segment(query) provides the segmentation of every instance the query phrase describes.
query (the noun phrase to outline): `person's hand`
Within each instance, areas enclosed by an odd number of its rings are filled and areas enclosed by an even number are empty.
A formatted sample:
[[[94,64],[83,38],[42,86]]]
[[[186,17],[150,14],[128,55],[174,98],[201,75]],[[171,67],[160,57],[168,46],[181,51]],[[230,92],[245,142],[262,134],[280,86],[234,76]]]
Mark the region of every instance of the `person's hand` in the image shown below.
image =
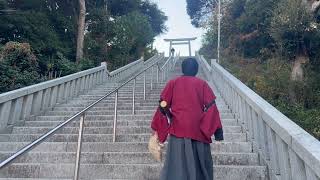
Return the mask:
[[[163,149],[165,145],[164,144],[164,143],[159,142],[159,147],[160,145],[161,149]]]
[[[154,131],[153,129],[151,136],[154,136],[154,134],[157,138],[158,136],[157,131]]]

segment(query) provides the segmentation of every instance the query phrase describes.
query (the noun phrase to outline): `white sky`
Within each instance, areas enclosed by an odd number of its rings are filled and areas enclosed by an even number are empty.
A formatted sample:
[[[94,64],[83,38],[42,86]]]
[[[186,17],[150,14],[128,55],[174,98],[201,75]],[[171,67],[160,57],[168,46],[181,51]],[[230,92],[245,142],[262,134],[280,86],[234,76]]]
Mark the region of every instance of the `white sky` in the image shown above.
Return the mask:
[[[194,56],[195,51],[201,47],[201,40],[203,33],[204,35],[204,30],[196,28],[192,26],[191,21],[187,13],[186,6],[186,0],[151,0],[156,3],[157,3],[160,9],[168,16],[168,20],[166,23],[168,30],[166,33],[161,35],[156,38],[154,45],[158,50],[160,52],[164,52],[168,55],[169,48],[169,44],[162,39],[169,38],[174,38],[195,37],[199,38],[191,43],[192,49],[192,53]],[[178,46],[174,46],[176,52],[180,52],[182,56],[188,56],[189,54],[188,45],[180,45]]]

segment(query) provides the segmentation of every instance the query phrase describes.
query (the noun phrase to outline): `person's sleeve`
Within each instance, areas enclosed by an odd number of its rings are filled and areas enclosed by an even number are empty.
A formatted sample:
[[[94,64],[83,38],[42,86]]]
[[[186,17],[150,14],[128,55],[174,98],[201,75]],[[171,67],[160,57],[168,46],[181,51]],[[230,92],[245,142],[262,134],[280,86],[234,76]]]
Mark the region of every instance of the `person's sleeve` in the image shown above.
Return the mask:
[[[164,115],[160,112],[159,107],[154,115],[151,125],[151,128],[155,131],[157,132],[158,136],[160,142],[163,143],[166,141],[168,134],[169,127],[170,127],[167,120],[165,115]]]
[[[158,107],[155,114],[154,115],[151,125],[151,128],[158,133],[159,141],[162,143],[166,141],[168,134],[169,127],[170,127],[166,117],[164,113],[160,111],[160,108]],[[162,91],[160,97],[160,101],[165,101],[168,103],[168,107],[172,106],[171,105],[172,97],[173,85],[174,81],[172,80],[171,82],[170,80]]]
[[[165,87],[162,91],[160,97],[160,101],[166,101],[168,105],[168,109],[169,108],[171,107],[172,99],[173,92],[174,80],[172,80],[168,82]]]
[[[216,97],[213,92],[212,90],[206,82],[204,85],[204,90],[203,94],[204,100],[204,106],[207,106],[208,104],[212,104],[211,105],[204,114],[204,116],[201,123],[201,130],[208,140],[214,135],[215,136],[215,140],[220,141],[224,139],[222,125],[218,109],[215,103]]]

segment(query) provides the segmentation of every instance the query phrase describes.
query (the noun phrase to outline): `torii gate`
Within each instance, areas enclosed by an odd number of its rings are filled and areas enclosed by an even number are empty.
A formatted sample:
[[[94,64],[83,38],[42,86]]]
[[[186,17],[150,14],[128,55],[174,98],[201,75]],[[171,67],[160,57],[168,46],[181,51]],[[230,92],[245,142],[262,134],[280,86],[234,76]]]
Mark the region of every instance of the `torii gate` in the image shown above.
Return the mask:
[[[191,38],[186,38],[170,39],[164,39],[164,41],[169,42],[170,42],[169,53],[170,56],[171,50],[173,45],[188,45],[189,47],[189,56],[191,56],[192,55],[191,50],[191,41],[198,39],[195,37]]]

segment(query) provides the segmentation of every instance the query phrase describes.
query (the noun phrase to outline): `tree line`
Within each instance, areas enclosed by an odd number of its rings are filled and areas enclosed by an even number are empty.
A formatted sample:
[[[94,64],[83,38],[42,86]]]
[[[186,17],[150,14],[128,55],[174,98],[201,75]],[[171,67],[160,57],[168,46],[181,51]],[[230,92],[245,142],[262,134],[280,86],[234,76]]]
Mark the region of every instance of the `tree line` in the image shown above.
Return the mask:
[[[222,0],[222,22],[221,27],[222,65],[268,101],[320,140],[320,28],[320,1],[316,0]],[[187,0],[187,10],[194,26],[207,29],[204,39],[203,46],[200,51],[208,58],[216,58],[217,38],[217,1],[213,0]]]
[[[0,0],[0,93],[37,83],[45,80],[44,77],[62,76],[93,67],[98,65],[102,62],[106,61],[111,70],[129,63],[143,56],[147,58],[151,56],[155,51],[152,46],[155,37],[160,34],[166,31],[165,22],[167,18],[157,5],[147,0],[33,0]]]

